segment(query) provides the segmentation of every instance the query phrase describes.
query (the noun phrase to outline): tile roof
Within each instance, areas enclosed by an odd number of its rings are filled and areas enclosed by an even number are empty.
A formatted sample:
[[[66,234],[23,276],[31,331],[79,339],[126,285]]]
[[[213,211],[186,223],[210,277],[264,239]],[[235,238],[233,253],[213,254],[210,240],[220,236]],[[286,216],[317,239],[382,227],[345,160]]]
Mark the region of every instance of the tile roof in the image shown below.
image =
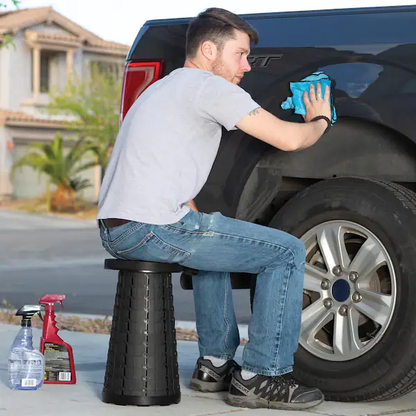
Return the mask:
[[[59,40],[69,42],[73,42],[75,43],[80,41],[80,37],[76,36],[62,34],[52,33],[39,32],[27,29],[25,31],[25,35],[32,39],[47,40],[47,39],[54,40]],[[102,48],[111,49],[124,50],[127,54],[129,46],[121,44],[115,42],[111,42],[102,40],[94,40],[93,42],[89,42],[90,46]]]
[[[114,42],[106,41],[93,33],[85,29],[69,19],[55,11],[52,7],[39,7],[41,8],[23,9],[6,12],[0,12],[0,34],[14,33],[18,31],[43,22],[53,22],[61,26],[71,34],[66,35],[38,32],[39,38],[48,39],[60,39],[70,41],[76,38],[80,41],[86,41],[92,46],[100,48],[115,49],[126,50],[126,54],[130,46]]]
[[[41,39],[48,39],[63,40],[70,41],[79,42],[79,37],[70,35],[59,34],[55,33],[49,33],[39,32],[27,29],[26,31],[25,29],[25,34],[29,36],[30,38]]]
[[[20,28],[29,26],[32,24],[36,24],[38,20],[44,19],[47,20],[48,16],[53,9],[50,7],[42,7],[40,8],[28,9],[24,9],[7,12],[0,14],[0,33],[7,33],[12,31],[19,30]]]
[[[112,49],[122,49],[126,50],[126,54],[130,48],[128,45],[126,45],[114,42],[101,40],[97,40],[92,43],[93,46],[102,47]]]
[[[38,125],[54,127],[63,127],[67,124],[60,120],[43,118],[35,117],[29,114],[21,112],[0,109],[0,125],[20,125],[18,124],[27,125],[32,125],[30,126]]]

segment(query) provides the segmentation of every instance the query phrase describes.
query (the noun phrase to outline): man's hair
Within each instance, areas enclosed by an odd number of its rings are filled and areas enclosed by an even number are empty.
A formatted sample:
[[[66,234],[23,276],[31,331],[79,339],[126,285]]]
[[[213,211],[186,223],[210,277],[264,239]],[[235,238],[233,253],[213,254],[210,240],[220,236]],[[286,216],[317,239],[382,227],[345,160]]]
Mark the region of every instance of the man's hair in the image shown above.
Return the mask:
[[[191,58],[195,57],[200,45],[205,41],[210,41],[214,43],[221,52],[226,41],[235,38],[234,30],[238,30],[248,34],[251,43],[257,44],[259,40],[258,32],[246,21],[237,15],[229,11],[219,8],[209,8],[190,21],[186,35],[186,56]]]

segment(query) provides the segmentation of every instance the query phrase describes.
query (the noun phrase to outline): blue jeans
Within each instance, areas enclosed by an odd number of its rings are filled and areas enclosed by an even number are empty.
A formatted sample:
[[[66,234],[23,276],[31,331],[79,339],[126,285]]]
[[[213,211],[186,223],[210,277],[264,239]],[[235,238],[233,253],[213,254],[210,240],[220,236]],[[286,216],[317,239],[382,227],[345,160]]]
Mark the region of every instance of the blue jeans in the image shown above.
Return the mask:
[[[218,213],[207,214],[191,211],[177,223],[166,225],[155,225],[133,222],[112,228],[101,227],[101,237],[104,248],[113,256],[121,259],[176,263],[199,270],[198,274],[193,277],[193,289],[200,356],[213,356],[224,359],[232,359],[240,342],[240,337],[233,306],[230,272],[238,272],[258,274],[253,312],[248,331],[249,339],[244,348],[242,369],[269,376],[281,375],[292,371],[294,354],[297,348],[300,331],[305,261],[305,246],[299,239],[282,231],[226,217]]]

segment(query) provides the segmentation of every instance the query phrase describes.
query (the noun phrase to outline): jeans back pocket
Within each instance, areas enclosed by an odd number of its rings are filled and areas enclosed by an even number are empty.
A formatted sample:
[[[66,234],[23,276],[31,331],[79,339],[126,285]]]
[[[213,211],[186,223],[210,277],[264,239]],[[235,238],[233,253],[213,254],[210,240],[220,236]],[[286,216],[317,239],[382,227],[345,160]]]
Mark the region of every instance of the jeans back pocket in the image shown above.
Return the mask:
[[[190,257],[191,253],[181,249],[163,240],[153,232],[151,230],[144,238],[136,240],[136,243],[129,248],[122,250],[116,250],[115,252],[119,258],[122,258],[126,260],[136,260],[156,262],[173,263],[182,264]]]

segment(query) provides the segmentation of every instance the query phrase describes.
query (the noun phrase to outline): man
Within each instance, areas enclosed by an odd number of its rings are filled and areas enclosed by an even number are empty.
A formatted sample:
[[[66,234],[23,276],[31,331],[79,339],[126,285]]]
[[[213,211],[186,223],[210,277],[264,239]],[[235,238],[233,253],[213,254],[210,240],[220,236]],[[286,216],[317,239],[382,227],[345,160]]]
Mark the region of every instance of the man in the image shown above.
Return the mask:
[[[237,128],[283,151],[294,151],[312,146],[329,127],[331,115],[328,88],[322,98],[321,85],[304,96],[307,113],[304,123],[284,122],[260,107],[238,84],[251,67],[247,61],[251,43],[257,43],[258,35],[250,25],[239,17],[223,9],[208,9],[191,22],[187,33],[186,60],[183,68],[179,68],[152,85],[136,100],[123,121],[100,192],[98,217],[103,245],[110,254],[120,259],[178,263],[200,271],[193,279],[196,317],[200,354],[191,383],[191,388],[203,391],[229,390],[228,401],[233,406],[303,409],[322,403],[323,395],[318,389],[301,386],[290,377],[300,329],[305,258],[305,248],[300,240],[281,231],[225,217],[218,213],[200,213],[193,201],[205,183],[214,162],[221,138],[222,125],[228,130]],[[245,347],[241,368],[233,359],[240,340],[233,307],[229,272],[244,272],[258,274],[253,313],[249,328],[249,340]]]

